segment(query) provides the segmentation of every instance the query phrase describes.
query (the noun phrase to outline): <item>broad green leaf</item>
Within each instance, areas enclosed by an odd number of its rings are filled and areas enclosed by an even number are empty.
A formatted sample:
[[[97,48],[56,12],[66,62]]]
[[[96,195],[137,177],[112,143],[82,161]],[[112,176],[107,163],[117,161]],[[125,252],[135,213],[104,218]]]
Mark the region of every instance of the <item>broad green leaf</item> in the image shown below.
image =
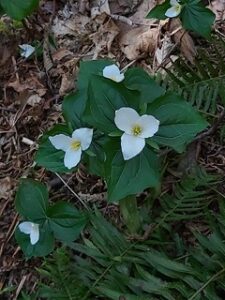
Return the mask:
[[[93,60],[91,61],[82,61],[80,64],[80,69],[78,77],[78,89],[81,90],[87,90],[88,86],[90,80],[93,75],[98,75],[103,76],[103,71],[104,67],[110,65],[114,64],[114,62],[107,60]]]
[[[114,123],[115,111],[122,107],[127,106],[126,100],[122,93],[120,93],[119,84],[99,76],[92,76],[89,85],[88,91],[88,95],[87,108],[85,112],[85,118],[88,122],[88,123],[104,132],[109,133],[116,130],[117,128]]]
[[[55,238],[59,239],[60,240],[70,242],[76,240],[79,236],[81,232],[84,228],[87,222],[87,218],[83,213],[79,211],[70,204],[65,202],[59,202],[54,205],[50,207],[49,208],[47,212],[48,217],[49,219],[49,223],[51,228],[54,233]]]
[[[159,144],[172,147],[174,149],[179,152],[182,152],[187,144],[192,141],[196,134],[200,132],[206,128],[208,124],[200,114],[194,110],[194,108],[188,103],[178,96],[171,94],[167,94],[157,99],[153,103],[148,105],[147,113],[153,115],[160,121],[160,125],[159,130],[156,134],[152,139],[154,141]]]
[[[199,0],[188,0],[183,7],[181,14],[182,25],[183,25],[185,29],[192,30],[198,33],[198,34],[207,38],[211,35],[210,34],[215,17],[214,13],[209,9],[205,7],[203,3]]]
[[[127,70],[125,74],[125,79],[123,83],[126,87],[132,91],[138,91],[140,94],[140,104],[143,103],[150,103],[154,101],[157,98],[161,96],[165,93],[165,90],[156,83],[143,69],[139,68],[132,68]]]
[[[38,7],[39,1],[40,0],[0,0],[0,3],[2,7],[7,14],[14,19],[19,20],[21,20],[30,14]]]
[[[46,213],[48,206],[48,193],[47,189],[45,185],[37,181],[30,179],[22,179],[17,192],[16,194],[15,203],[16,209],[20,215],[21,215],[25,218],[31,221],[38,221],[46,219]]]
[[[166,1],[159,5],[156,5],[148,14],[146,18],[150,18],[148,19],[155,18],[161,20],[163,20],[167,18],[165,14],[167,10],[167,9],[171,7],[170,2],[171,1],[166,0]]]
[[[104,170],[104,163],[106,159],[106,153],[105,155],[104,145],[106,145],[109,141],[109,137],[108,137],[97,131],[95,131],[94,134],[93,141],[90,147],[86,152],[87,155],[84,156],[84,160],[87,164],[88,171],[91,175],[92,174],[102,177],[105,177]]]
[[[22,250],[27,258],[29,258],[39,256],[45,256],[52,252],[54,248],[54,238],[49,226],[46,222],[43,226],[40,226],[40,237],[39,241],[34,245],[31,245],[30,240],[30,236],[21,232],[17,226],[17,228],[15,232],[15,237]]]
[[[108,199],[110,202],[117,201],[130,195],[133,195],[141,192],[145,189],[149,187],[154,187],[158,186],[160,180],[159,169],[160,171],[159,160],[155,153],[146,145],[144,149],[140,154],[133,158],[129,160],[125,161],[123,158],[118,141],[114,140],[107,145],[109,153],[107,157],[106,165],[105,169],[107,186],[108,188]]]
[[[66,125],[59,124],[55,126],[50,131],[46,132],[40,140],[39,145],[39,147],[35,157],[35,160],[38,165],[44,167],[48,170],[52,171],[53,172],[71,172],[75,169],[74,168],[70,170],[65,167],[64,164],[64,160],[65,152],[60,150],[57,150],[51,143],[49,139],[49,136],[53,136],[57,134],[66,134],[70,136],[72,132],[71,131]]]
[[[82,119],[82,115],[85,109],[86,103],[86,93],[83,91],[78,91],[74,93],[72,93],[64,98],[62,105],[63,116],[64,116],[66,122],[74,129],[81,127],[85,127],[85,124]]]

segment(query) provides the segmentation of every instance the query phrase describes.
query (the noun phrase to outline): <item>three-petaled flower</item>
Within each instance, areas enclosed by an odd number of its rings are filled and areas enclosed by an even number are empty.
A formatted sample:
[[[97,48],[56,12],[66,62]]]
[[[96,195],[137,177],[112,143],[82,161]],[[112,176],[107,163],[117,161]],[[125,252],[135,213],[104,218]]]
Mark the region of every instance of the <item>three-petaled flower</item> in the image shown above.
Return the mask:
[[[120,82],[124,80],[124,74],[120,72],[119,68],[114,64],[112,65],[106,66],[103,70],[103,75],[104,77],[112,80],[116,82]]]
[[[74,167],[80,162],[81,158],[82,151],[87,150],[89,147],[92,141],[93,133],[93,129],[87,128],[79,128],[81,129],[77,129],[72,133],[72,137],[70,137],[64,134],[59,134],[54,136],[50,136],[49,139],[53,146],[58,150],[62,150],[65,152],[64,161],[64,165],[69,169],[73,168]]]
[[[176,0],[170,0],[170,3],[171,7],[166,11],[165,15],[170,18],[176,17],[180,14],[182,7],[183,6],[179,4],[179,0],[178,1]]]
[[[145,139],[153,136],[158,131],[160,122],[154,116],[150,115],[144,115],[140,116],[134,109],[127,107],[123,107],[116,111],[114,121],[117,127],[124,132],[121,138],[121,144],[122,152],[124,160],[128,160],[134,157],[140,153],[143,149],[145,145]]]
[[[20,49],[22,50],[21,52],[21,56],[27,58],[32,55],[35,51],[35,47],[32,46],[28,44],[21,44],[23,45],[19,45]]]
[[[39,224],[34,223],[32,222],[27,221],[20,223],[19,226],[18,225],[20,231],[25,234],[29,234],[30,236],[30,242],[33,246],[34,245],[38,242],[39,238]]]

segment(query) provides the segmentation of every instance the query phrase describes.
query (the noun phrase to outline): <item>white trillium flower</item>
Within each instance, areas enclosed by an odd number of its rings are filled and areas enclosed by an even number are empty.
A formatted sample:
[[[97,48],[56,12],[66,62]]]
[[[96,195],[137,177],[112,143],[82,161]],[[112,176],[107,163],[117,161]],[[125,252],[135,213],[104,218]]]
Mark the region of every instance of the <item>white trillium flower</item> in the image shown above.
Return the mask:
[[[143,149],[145,145],[145,139],[153,136],[158,131],[160,122],[154,116],[150,115],[144,115],[140,116],[133,108],[123,107],[116,111],[114,120],[116,125],[120,130],[125,131],[121,137],[121,146],[124,160],[128,160],[134,157],[140,153]]]
[[[28,44],[21,44],[23,45],[19,45],[20,49],[22,50],[21,52],[21,56],[27,58],[32,55],[35,51],[35,47],[32,46]]]
[[[179,1],[175,0],[170,0],[170,3],[171,7],[166,11],[165,15],[170,18],[177,17],[179,15],[181,11],[182,5],[179,4]]]
[[[49,139],[53,146],[58,150],[63,150],[65,153],[64,161],[64,165],[69,169],[73,168],[74,167],[80,162],[81,158],[82,151],[88,149],[92,141],[93,133],[93,129],[85,128],[79,128],[81,129],[77,129],[72,133],[72,137],[63,134],[59,134],[54,136],[50,136]]]
[[[30,236],[30,241],[32,245],[34,245],[38,242],[39,238],[39,224],[38,224],[31,222],[26,221],[21,223],[20,222],[19,227],[18,225],[20,231],[25,234],[29,234]]]
[[[112,80],[119,83],[119,82],[123,81],[125,77],[124,78],[124,74],[120,72],[119,68],[114,64],[112,65],[106,66],[103,70],[103,75],[104,77]]]

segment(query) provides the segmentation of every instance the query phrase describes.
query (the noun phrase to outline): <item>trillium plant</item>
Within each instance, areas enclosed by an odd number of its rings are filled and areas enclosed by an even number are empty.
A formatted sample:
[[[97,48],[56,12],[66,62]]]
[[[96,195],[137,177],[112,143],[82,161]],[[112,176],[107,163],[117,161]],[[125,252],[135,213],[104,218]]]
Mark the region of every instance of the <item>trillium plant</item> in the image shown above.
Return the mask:
[[[131,68],[122,73],[114,62],[103,60],[81,62],[77,84],[78,90],[63,99],[62,110],[65,124],[57,124],[41,137],[35,159],[37,166],[45,167],[49,171],[60,173],[68,173],[75,172],[82,165],[88,173],[97,175],[105,181],[108,194],[107,198],[108,202],[118,203],[125,223],[130,233],[136,233],[140,227],[140,221],[136,195],[147,189],[151,192],[159,190],[162,177],[162,171],[165,167],[160,160],[161,149],[170,148],[179,153],[183,152],[187,146],[199,132],[205,129],[208,124],[200,114],[187,102],[179,96],[167,92],[160,86],[143,70],[139,68]],[[52,205],[48,204],[46,188],[40,183],[27,179],[23,179],[18,191],[16,199],[16,207],[23,219],[18,228],[16,236],[22,248],[28,256],[37,255],[44,255],[50,251],[54,245],[54,239],[70,242],[76,238],[84,227],[87,221],[85,213],[79,212],[68,204],[62,202]],[[36,207],[32,204],[35,198]]]
[[[170,0],[170,3],[171,7],[166,10],[165,15],[166,16],[169,18],[173,18],[178,16],[180,14],[182,6],[178,3],[180,2],[175,0]]]
[[[206,7],[207,5],[201,0],[166,0],[161,4],[156,6],[151,10],[147,16],[147,18],[154,18],[164,20],[162,19],[179,17],[183,26],[185,29],[193,31],[206,38],[209,38],[210,36],[212,26],[215,20],[215,15],[210,9]]]

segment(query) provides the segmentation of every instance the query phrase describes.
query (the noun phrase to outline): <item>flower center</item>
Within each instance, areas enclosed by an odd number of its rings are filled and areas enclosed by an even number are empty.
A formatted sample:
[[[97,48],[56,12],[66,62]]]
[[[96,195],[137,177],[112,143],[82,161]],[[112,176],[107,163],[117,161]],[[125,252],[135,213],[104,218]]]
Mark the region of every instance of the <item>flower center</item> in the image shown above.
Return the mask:
[[[180,4],[176,4],[178,5],[175,5],[175,11],[178,12],[180,11]]]
[[[72,150],[78,150],[81,146],[81,145],[80,141],[77,140],[73,140],[70,147],[71,147]]]
[[[142,133],[142,129],[140,125],[134,125],[132,129],[132,134],[135,136],[137,136],[141,134]]]

